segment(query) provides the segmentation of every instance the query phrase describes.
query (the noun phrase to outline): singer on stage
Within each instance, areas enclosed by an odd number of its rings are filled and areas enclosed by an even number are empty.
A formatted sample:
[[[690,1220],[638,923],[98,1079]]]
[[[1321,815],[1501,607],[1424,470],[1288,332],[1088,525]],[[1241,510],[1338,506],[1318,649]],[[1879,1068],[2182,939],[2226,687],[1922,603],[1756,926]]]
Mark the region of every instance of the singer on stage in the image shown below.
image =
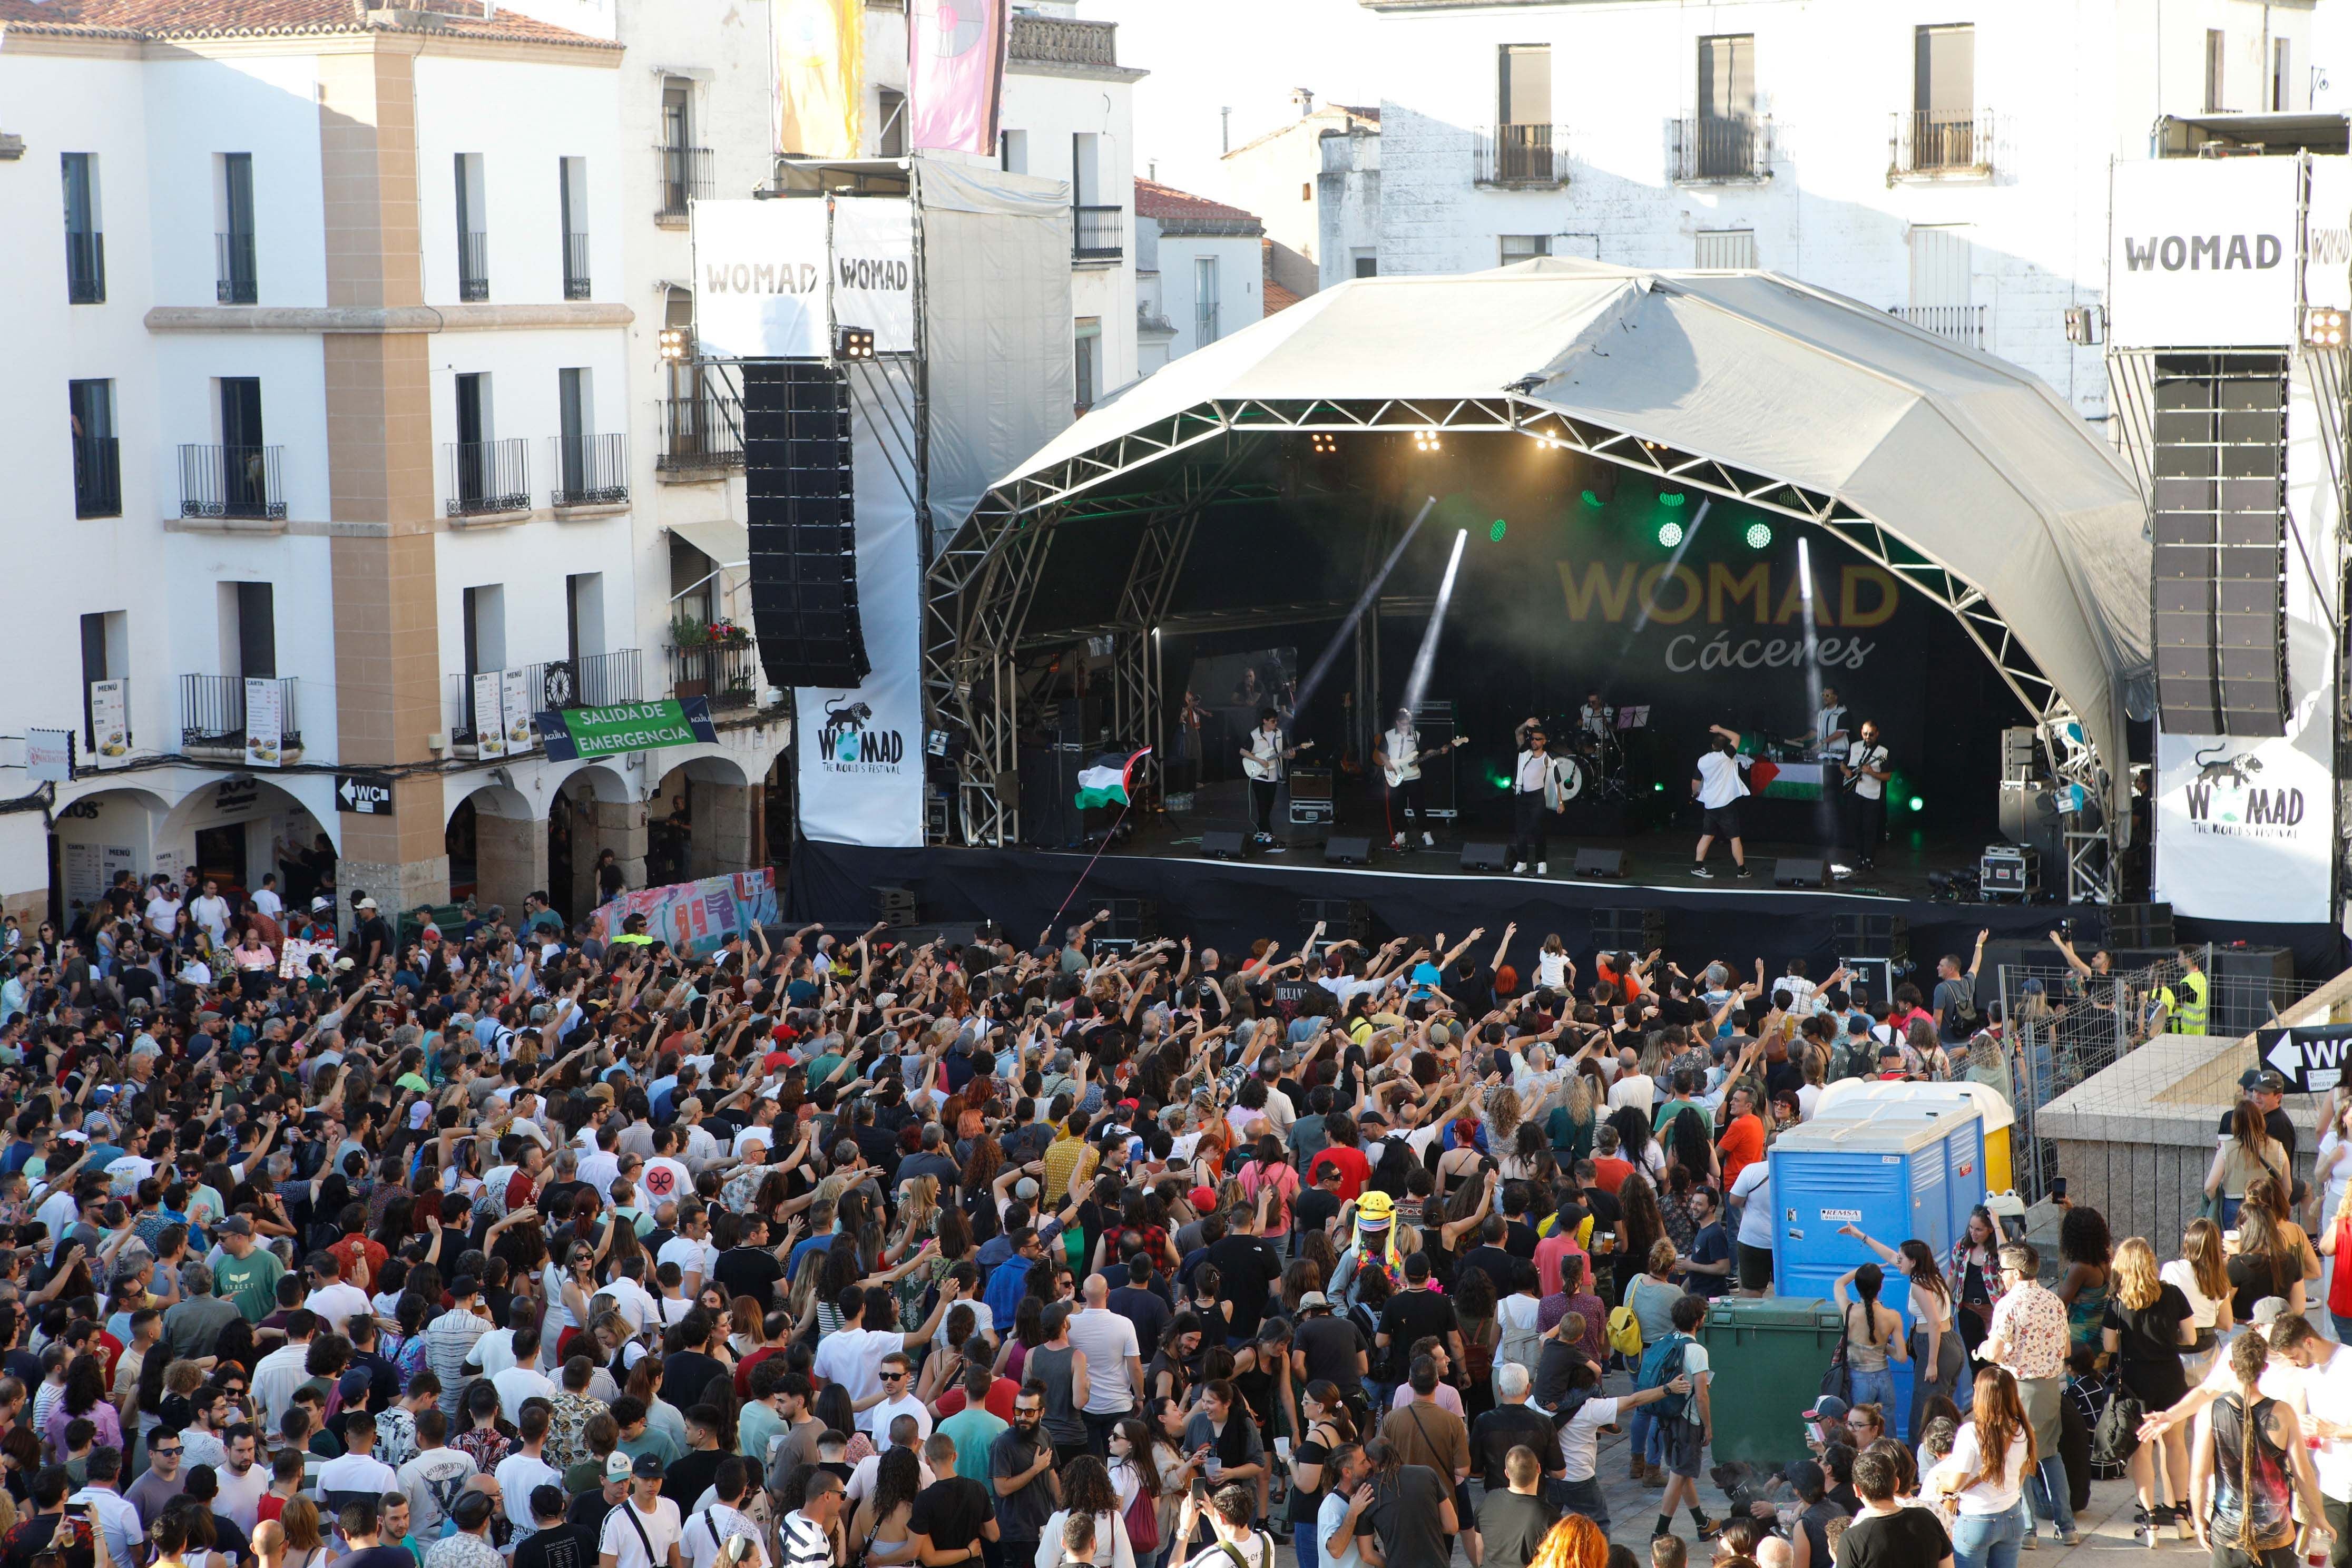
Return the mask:
[[[1423,826],[1424,805],[1419,734],[1409,709],[1400,708],[1395,714],[1392,727],[1381,734],[1375,747],[1375,761],[1387,784],[1388,822],[1392,849],[1406,849],[1409,830],[1420,829],[1423,847],[1433,846],[1433,837]]]
[[[1276,842],[1271,832],[1273,814],[1285,763],[1312,743],[1287,745],[1275,708],[1262,708],[1258,726],[1249,733],[1247,745],[1239,752],[1249,784],[1251,819],[1256,841],[1270,853],[1280,853],[1285,847]]]
[[[1537,876],[1548,875],[1548,814],[1558,815],[1566,809],[1561,793],[1560,761],[1548,752],[1548,736],[1532,718],[1520,727],[1521,745],[1515,765],[1513,804],[1514,812],[1513,875],[1525,874],[1532,858]]]
[[[1842,847],[1855,856],[1862,869],[1874,869],[1876,849],[1884,836],[1886,810],[1885,792],[1892,772],[1888,752],[1874,721],[1864,721],[1846,755],[1840,814]],[[1832,874],[1841,879],[1851,875],[1851,868],[1833,864]]]

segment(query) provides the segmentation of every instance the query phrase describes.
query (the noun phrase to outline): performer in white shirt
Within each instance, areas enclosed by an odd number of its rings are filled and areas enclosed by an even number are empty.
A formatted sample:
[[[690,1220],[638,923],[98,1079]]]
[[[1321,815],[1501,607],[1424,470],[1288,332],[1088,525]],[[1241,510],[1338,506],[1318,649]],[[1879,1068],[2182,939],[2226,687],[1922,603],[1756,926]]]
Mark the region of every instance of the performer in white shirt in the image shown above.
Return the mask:
[[[1743,773],[1750,760],[1738,753],[1741,735],[1721,725],[1708,726],[1714,738],[1707,752],[1699,758],[1691,785],[1692,796],[1703,809],[1702,831],[1696,847],[1692,875],[1709,879],[1714,874],[1705,864],[1714,840],[1719,835],[1728,841],[1738,878],[1748,879],[1753,875],[1745,863],[1738,802],[1749,794]]]
[[[1548,875],[1548,812],[1556,815],[1564,811],[1565,801],[1560,793],[1560,760],[1549,753],[1547,733],[1531,723],[1522,729],[1522,749],[1517,755],[1513,784],[1514,837],[1511,848],[1514,875],[1525,874],[1532,858],[1537,876]]]
[[[1375,764],[1381,769],[1386,786],[1387,818],[1391,837],[1391,848],[1406,849],[1408,830],[1423,826],[1424,809],[1420,738],[1409,708],[1396,710],[1393,727],[1381,734],[1375,745]],[[1420,834],[1424,847],[1433,847],[1433,837],[1423,827]]]
[[[1892,771],[1888,753],[1874,721],[1864,721],[1847,752],[1840,816],[1842,848],[1854,855],[1861,868],[1874,869],[1876,849],[1884,835],[1886,810],[1885,793]],[[1833,863],[1832,874],[1842,880],[1851,875],[1852,868]]]
[[[1271,831],[1273,814],[1284,764],[1312,743],[1286,746],[1276,710],[1268,706],[1260,710],[1259,721],[1240,753],[1249,785],[1251,816],[1256,840],[1271,853],[1280,853],[1286,847],[1275,842]]]
[[[1822,761],[1844,762],[1852,737],[1847,727],[1847,710],[1836,688],[1824,686],[1821,699],[1822,706],[1814,715],[1811,731],[1799,740],[1809,756]]]

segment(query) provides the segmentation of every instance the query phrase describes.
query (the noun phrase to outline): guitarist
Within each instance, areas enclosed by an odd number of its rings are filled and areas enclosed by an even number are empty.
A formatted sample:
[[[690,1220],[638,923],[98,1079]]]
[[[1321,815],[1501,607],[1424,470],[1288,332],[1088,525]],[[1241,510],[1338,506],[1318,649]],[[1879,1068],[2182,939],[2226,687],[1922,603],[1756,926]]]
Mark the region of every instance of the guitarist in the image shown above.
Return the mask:
[[[1874,869],[1876,850],[1884,834],[1886,812],[1885,791],[1892,772],[1890,758],[1874,721],[1864,721],[1846,752],[1841,808],[1843,848],[1854,855],[1863,869]],[[1851,871],[1838,871],[1841,879]]]
[[[1272,706],[1260,709],[1258,726],[1249,733],[1247,745],[1239,752],[1249,784],[1251,817],[1256,841],[1271,853],[1280,853],[1286,847],[1275,842],[1271,830],[1273,814],[1284,764],[1313,742],[1286,746],[1276,710]]]
[[[1424,807],[1419,738],[1410,709],[1400,708],[1394,715],[1394,727],[1381,735],[1375,748],[1375,763],[1381,771],[1387,785],[1387,819],[1391,831],[1391,847],[1401,851],[1407,847],[1407,829],[1422,826]],[[1433,837],[1423,826],[1421,836],[1424,847],[1433,847]]]

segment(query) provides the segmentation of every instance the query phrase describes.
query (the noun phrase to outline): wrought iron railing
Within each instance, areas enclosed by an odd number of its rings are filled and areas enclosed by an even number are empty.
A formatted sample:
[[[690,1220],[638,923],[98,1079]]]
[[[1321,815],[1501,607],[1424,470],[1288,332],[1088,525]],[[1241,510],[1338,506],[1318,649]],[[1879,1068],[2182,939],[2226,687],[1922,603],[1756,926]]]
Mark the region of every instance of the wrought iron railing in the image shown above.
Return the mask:
[[[680,700],[693,696],[707,696],[712,709],[751,707],[757,701],[761,668],[756,645],[748,643],[738,647],[705,645],[669,648],[672,667],[672,696]]]
[[[72,438],[77,518],[119,517],[121,511],[119,438],[110,437],[85,437]]]
[[[1074,258],[1086,260],[1116,260],[1123,254],[1123,206],[1114,205],[1078,205],[1074,207]]]
[[[626,435],[621,432],[551,437],[553,483],[550,504],[556,508],[622,504],[628,500]]]
[[[1925,331],[1978,349],[1983,346],[1987,307],[1983,305],[1926,305],[1890,307],[1891,313]]]
[[[280,520],[287,516],[282,477],[282,446],[184,445],[179,448],[184,517],[214,519]]]
[[[1474,180],[1475,184],[1538,187],[1567,184],[1567,127],[1559,125],[1507,122],[1476,132],[1474,148]]]
[[[488,298],[488,239],[487,231],[466,231],[458,235],[459,280],[460,300],[467,301],[484,301]]]
[[[1700,115],[1682,118],[1671,122],[1675,181],[1685,183],[1762,180],[1770,177],[1771,128],[1769,120],[1748,116]]]
[[[257,301],[257,278],[256,237],[250,231],[216,232],[216,301],[222,304],[252,304]]]
[[[530,507],[526,440],[519,438],[472,443],[447,442],[447,492],[445,514],[454,517],[524,510]]]
[[[672,471],[738,467],[744,462],[740,404],[735,396],[714,394],[659,400],[663,441],[656,460],[656,470]]]
[[[243,751],[246,744],[246,682],[243,677],[184,674],[180,677],[183,751]],[[280,690],[281,747],[287,752],[301,748],[301,737],[297,703],[299,679],[282,677],[276,681]]]
[[[589,256],[589,237],[583,233],[567,233],[563,237],[564,296],[567,300],[585,300],[592,296]]]
[[[712,151],[708,148],[656,144],[660,204],[656,216],[662,221],[683,221],[688,217],[689,200],[709,195],[712,181]]]
[[[1990,172],[1994,156],[1995,121],[1992,110],[1985,110],[1970,114],[1952,114],[1929,111],[1896,112],[1893,117],[1890,176]]]
[[[66,236],[69,304],[102,303],[106,298],[103,236],[100,232],[68,230]]]

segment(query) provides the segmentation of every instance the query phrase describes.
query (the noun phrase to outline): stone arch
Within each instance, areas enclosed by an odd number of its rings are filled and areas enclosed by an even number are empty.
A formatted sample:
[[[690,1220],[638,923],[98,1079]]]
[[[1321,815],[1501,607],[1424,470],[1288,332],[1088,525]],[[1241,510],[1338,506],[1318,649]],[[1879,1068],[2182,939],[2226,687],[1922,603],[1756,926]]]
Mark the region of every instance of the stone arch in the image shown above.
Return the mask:
[[[110,886],[118,871],[128,871],[135,881],[152,870],[159,828],[171,811],[171,803],[151,789],[129,785],[92,789],[59,803],[53,813],[50,834],[54,847],[49,917],[68,924]]]
[[[322,835],[339,856],[341,824],[331,810],[321,816],[284,784],[261,774],[241,773],[205,781],[182,796],[157,825],[152,864],[206,872],[222,882],[222,892],[250,892],[265,875],[276,873],[284,884],[280,893],[289,903],[308,898],[312,889],[294,886],[295,868],[283,864],[275,850],[281,841],[289,852],[313,848]],[[311,869],[331,868],[331,860]]]
[[[764,863],[763,789],[731,754],[715,752],[691,757],[665,773],[649,809],[647,830],[648,879],[656,882],[686,881],[746,869]]]
[[[520,921],[525,895],[546,887],[548,836],[541,828],[536,806],[519,790],[509,784],[484,784],[467,793],[451,806],[445,828],[445,851],[449,856],[451,898],[456,900],[470,895],[484,911],[497,905],[509,920]]]
[[[647,809],[617,770],[602,764],[586,764],[564,775],[551,799],[541,867],[553,906],[570,920],[582,919],[599,902],[596,863],[602,850],[613,850],[625,887],[645,886]]]

